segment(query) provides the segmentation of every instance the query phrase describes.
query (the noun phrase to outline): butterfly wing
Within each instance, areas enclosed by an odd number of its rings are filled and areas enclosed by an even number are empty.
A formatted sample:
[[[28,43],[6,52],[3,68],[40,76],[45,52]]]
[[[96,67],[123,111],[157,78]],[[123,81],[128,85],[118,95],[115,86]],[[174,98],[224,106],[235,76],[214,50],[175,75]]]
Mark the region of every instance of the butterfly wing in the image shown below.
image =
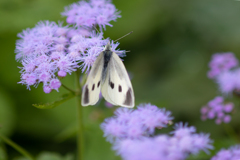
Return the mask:
[[[82,98],[81,102],[82,106],[94,105],[98,102],[99,98],[100,91],[101,85],[101,79],[103,67],[104,60],[103,56],[103,52],[101,52],[95,61],[91,69],[87,79],[86,83],[83,88],[82,94]]]
[[[106,100],[114,105],[117,105],[130,108],[134,107],[134,104],[135,100],[132,85],[127,72],[123,63],[119,57],[114,51],[108,65],[106,77],[104,82],[103,83],[101,91],[103,96]]]

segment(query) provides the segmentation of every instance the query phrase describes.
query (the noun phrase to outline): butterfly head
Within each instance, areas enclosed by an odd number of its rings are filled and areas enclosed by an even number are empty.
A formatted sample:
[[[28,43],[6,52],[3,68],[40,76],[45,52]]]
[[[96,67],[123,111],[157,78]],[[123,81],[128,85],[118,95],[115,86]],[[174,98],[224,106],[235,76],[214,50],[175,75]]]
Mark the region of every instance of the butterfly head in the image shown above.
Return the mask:
[[[105,50],[106,51],[107,50],[111,50],[111,47],[110,40],[105,47],[104,51]]]

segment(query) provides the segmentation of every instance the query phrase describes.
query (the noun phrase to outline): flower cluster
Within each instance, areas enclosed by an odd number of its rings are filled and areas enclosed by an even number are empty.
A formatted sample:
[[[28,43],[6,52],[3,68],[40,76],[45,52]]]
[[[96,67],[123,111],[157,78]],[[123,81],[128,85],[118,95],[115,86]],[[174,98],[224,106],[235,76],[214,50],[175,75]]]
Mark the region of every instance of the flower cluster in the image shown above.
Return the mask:
[[[219,88],[223,95],[229,94],[233,93],[238,94],[240,90],[240,83],[239,79],[240,77],[240,69],[238,66],[238,61],[234,55],[233,53],[221,53],[223,54],[218,53],[213,55],[211,60],[209,64],[210,70],[208,73],[208,77],[216,82],[219,86]],[[212,100],[205,106],[204,105],[201,109],[201,120],[212,119],[216,118],[215,119],[216,124],[227,123],[231,122],[231,117],[228,113],[232,112],[234,105],[233,103],[224,103],[224,98],[219,96],[217,97],[216,97]]]
[[[217,53],[212,56],[212,59],[209,64],[210,70],[208,73],[208,77],[212,79],[216,78],[217,76],[223,72],[228,71],[233,68],[237,66],[238,65],[238,61],[235,57],[233,53]]]
[[[239,92],[240,90],[240,80],[239,82],[240,76],[240,68],[238,68],[236,69],[231,71],[227,71],[220,74],[216,80],[219,86],[221,92],[225,94],[229,94],[233,92]]]
[[[201,150],[207,152],[208,150],[213,148],[211,144],[213,142],[209,139],[209,135],[201,133],[199,134],[195,133],[195,127],[188,127],[181,123],[176,125],[176,128],[173,136],[165,135],[158,135],[154,137],[144,137],[140,139],[126,139],[115,142],[113,149],[116,150],[119,155],[125,160],[134,160],[132,159],[141,160],[163,160],[161,159],[168,160],[183,160],[187,158],[191,154],[197,154]]]
[[[69,50],[69,54],[73,59],[78,60],[83,63],[79,66],[82,68],[82,72],[87,71],[85,72],[89,72],[91,66],[92,66],[96,59],[99,54],[104,50],[104,46],[108,43],[109,39],[103,39],[103,33],[97,34],[94,33],[96,32],[92,32],[89,37],[85,37],[81,35],[75,35],[71,38],[70,43],[68,48]],[[115,52],[121,57],[125,55],[125,51],[116,50],[116,49],[119,44],[120,43],[115,43],[111,42],[112,50],[113,51]]]
[[[212,119],[216,118],[215,123],[218,124],[225,123],[229,123],[231,121],[231,117],[228,113],[232,112],[232,111],[234,107],[233,103],[224,103],[224,98],[220,96],[219,96],[217,97],[216,97],[207,104],[207,105],[202,107],[201,110],[201,115],[202,113],[201,119],[204,120],[208,119]]]
[[[175,159],[182,160],[186,159],[190,154],[197,154],[201,150],[207,152],[208,150],[213,148],[211,144],[213,142],[209,139],[209,135],[201,133],[200,134],[196,133],[196,128],[192,126],[188,128],[187,124],[180,123],[175,125],[175,130],[171,132],[172,136],[163,134],[154,136],[154,129],[157,128],[167,127],[165,126],[174,118],[170,117],[170,112],[150,104],[145,104],[138,106],[136,110],[134,110],[125,108],[117,109],[114,117],[106,119],[104,123],[101,126],[104,132],[104,136],[108,138],[106,139],[112,143],[113,143],[113,149],[125,160],[131,160],[135,159],[140,160],[163,160],[171,160]]]
[[[62,25],[54,22],[44,21],[40,21],[34,28],[25,30],[22,33],[18,34],[19,39],[16,44],[16,59],[21,61],[23,67],[21,67],[21,81],[18,83],[25,84],[30,90],[30,86],[33,85],[37,86],[38,84],[42,82],[44,86],[44,92],[47,93],[51,92],[52,89],[58,90],[61,85],[61,83],[55,74],[55,71],[59,77],[65,77],[69,73],[76,70],[79,66],[75,60],[74,60],[68,55],[66,53],[67,48],[65,47],[70,44],[66,36],[67,32],[67,27],[62,27]]]
[[[223,149],[218,152],[215,156],[210,159],[213,160],[239,160],[240,158],[240,145],[235,145],[237,146],[234,146],[230,148],[227,150],[228,149]]]
[[[29,28],[18,34],[19,38],[16,43],[16,47],[15,51],[16,55],[16,60],[22,62],[21,72],[21,80],[19,83],[26,85],[29,90],[31,85],[37,87],[39,83],[43,83],[43,89],[45,93],[49,93],[53,90],[58,90],[61,85],[60,79],[68,74],[70,74],[80,68],[82,68],[82,72],[86,71],[88,72],[90,68],[109,40],[110,39],[104,39],[103,33],[96,34],[93,28],[76,27],[62,26],[62,23],[56,24],[58,23],[47,21],[41,21],[33,28]],[[119,16],[114,5],[110,1],[102,0],[92,0],[89,2],[81,1],[77,4],[71,5],[70,10],[63,12],[69,16],[67,21],[71,24],[69,21],[73,15],[77,16],[76,21],[82,19],[79,17],[83,16],[88,23],[96,16],[94,22],[99,22],[98,24],[103,26],[108,25],[109,20],[114,20]],[[120,44],[111,42],[112,50],[120,56],[125,56],[125,51],[116,50],[116,47]],[[107,18],[107,23],[100,23],[101,18],[103,20]],[[86,23],[78,25],[82,26]]]
[[[120,13],[111,2],[111,0],[91,0],[88,2],[84,1],[80,1],[69,6],[65,8],[65,11],[61,14],[67,17],[67,23],[76,25],[78,27],[86,27],[91,28],[94,26],[98,25],[102,31],[102,28],[106,29],[106,26],[112,26],[109,22],[113,20],[114,21],[118,18],[122,17],[118,14]]]
[[[120,108],[115,111],[115,116],[107,119],[105,119],[105,122],[101,124],[101,129],[102,128],[104,132],[104,136],[107,137],[107,141],[113,142],[113,139],[130,138],[139,138],[144,136],[153,134],[155,128],[159,128],[166,127],[170,120],[172,120],[172,117],[170,117],[171,112],[167,111],[164,109],[160,109],[156,106],[149,104],[146,104],[138,106],[136,110],[134,110],[126,108]]]
[[[220,54],[214,54],[212,57],[212,59],[209,64],[210,70],[208,73],[208,77],[211,79],[214,79],[218,84],[221,92],[225,94],[228,94],[233,92],[234,91],[240,90],[240,83],[239,79],[240,75],[240,68],[237,68],[238,64],[238,60],[236,58],[233,53],[224,53]]]

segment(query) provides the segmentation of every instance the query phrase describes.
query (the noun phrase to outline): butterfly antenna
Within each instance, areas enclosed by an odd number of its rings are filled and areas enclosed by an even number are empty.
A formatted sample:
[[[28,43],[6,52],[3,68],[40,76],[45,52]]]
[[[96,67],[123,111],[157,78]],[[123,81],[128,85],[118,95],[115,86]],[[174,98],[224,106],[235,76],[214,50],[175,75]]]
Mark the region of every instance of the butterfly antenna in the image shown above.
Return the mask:
[[[114,41],[115,42],[127,36],[133,32],[132,30],[131,32],[130,32],[127,34],[121,37]]]

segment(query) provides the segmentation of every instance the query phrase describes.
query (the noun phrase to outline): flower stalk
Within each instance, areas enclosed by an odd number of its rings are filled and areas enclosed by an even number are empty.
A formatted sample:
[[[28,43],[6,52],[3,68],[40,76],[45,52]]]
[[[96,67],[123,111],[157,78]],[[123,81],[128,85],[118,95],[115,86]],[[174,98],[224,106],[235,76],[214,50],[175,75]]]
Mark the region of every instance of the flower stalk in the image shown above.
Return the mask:
[[[69,91],[75,95],[75,94],[79,94],[75,92],[77,91],[75,91],[63,84],[62,83],[62,87]]]
[[[81,71],[79,70],[77,70],[76,73],[76,77],[75,84],[76,82],[77,94],[76,98],[77,100],[77,146],[78,160],[83,160],[84,154],[83,156],[84,152],[84,135],[83,118],[83,110],[81,104],[81,88],[82,88],[79,82],[79,79]]]
[[[12,147],[20,153],[27,158],[31,160],[35,160],[35,158],[28,152],[20,146],[8,138],[2,134],[0,134],[0,138],[7,144]]]

